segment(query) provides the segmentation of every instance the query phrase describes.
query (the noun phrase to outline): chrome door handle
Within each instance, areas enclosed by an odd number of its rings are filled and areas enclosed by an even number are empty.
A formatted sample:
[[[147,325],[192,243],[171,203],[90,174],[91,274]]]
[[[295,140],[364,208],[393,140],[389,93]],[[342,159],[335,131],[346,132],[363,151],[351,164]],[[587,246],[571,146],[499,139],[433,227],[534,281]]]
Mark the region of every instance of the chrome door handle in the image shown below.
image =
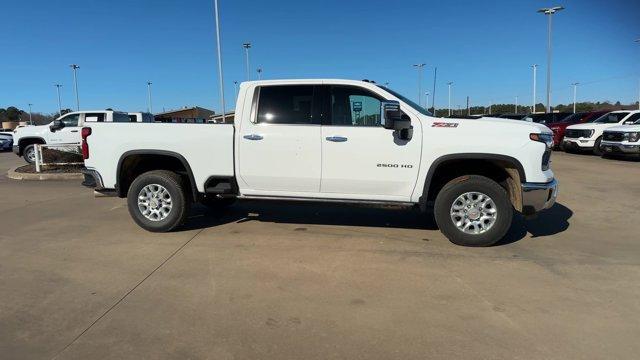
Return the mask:
[[[346,142],[348,139],[346,137],[338,136],[329,136],[331,137],[326,137],[327,142],[328,141],[337,142]]]
[[[69,132],[73,132],[74,133],[79,131],[77,130],[72,130]]]
[[[251,134],[250,135],[246,135],[242,136],[246,139],[251,140],[262,140],[263,138],[263,136],[256,134]]]

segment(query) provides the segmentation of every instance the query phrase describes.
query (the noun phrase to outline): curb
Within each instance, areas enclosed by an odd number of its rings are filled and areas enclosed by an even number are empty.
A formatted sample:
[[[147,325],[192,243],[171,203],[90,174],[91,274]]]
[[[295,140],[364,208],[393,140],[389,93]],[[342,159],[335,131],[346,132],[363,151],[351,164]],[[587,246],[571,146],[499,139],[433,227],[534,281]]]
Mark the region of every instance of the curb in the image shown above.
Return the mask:
[[[51,174],[42,174],[26,173],[22,173],[16,172],[16,168],[22,167],[20,166],[9,169],[7,173],[8,178],[16,180],[34,180],[38,181],[57,180],[80,180],[84,179],[84,175],[81,173],[73,173]]]

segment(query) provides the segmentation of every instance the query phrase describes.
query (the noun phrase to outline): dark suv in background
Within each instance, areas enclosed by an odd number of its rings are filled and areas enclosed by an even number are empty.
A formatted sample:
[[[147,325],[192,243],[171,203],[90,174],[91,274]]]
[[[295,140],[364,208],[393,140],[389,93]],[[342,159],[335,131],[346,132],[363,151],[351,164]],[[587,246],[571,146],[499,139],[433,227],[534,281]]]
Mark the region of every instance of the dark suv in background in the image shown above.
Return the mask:
[[[574,114],[567,112],[558,112],[556,113],[548,113],[530,114],[523,118],[523,120],[528,121],[534,122],[542,124],[547,124],[561,122],[565,118]]]
[[[565,131],[568,126],[576,124],[590,122],[607,113],[609,111],[596,111],[594,112],[584,112],[572,114],[566,117],[559,121],[545,124],[553,131],[554,146],[559,147],[564,137]]]

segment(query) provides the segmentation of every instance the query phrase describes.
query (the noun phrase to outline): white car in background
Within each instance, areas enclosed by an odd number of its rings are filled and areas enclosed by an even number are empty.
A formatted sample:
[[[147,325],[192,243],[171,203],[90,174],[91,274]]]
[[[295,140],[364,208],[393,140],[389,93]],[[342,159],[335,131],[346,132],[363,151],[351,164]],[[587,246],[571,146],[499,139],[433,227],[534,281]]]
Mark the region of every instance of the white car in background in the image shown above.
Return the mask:
[[[633,124],[613,127],[604,131],[603,137],[601,143],[600,148],[604,155],[611,155],[634,156],[640,158],[640,120],[636,120]]]
[[[611,112],[601,116],[592,122],[574,125],[567,127],[562,144],[562,148],[566,151],[591,151],[597,155],[601,155],[601,142],[604,131],[610,128],[625,124],[633,124],[640,119],[640,110],[633,111],[623,110]]]
[[[80,111],[68,113],[60,117],[49,124],[45,125],[20,127],[15,129],[13,135],[13,150],[16,155],[21,156],[29,163],[35,163],[35,144],[80,144],[81,140],[80,130],[84,124],[95,122],[130,122],[129,115],[124,112],[109,110],[97,110],[95,111]]]

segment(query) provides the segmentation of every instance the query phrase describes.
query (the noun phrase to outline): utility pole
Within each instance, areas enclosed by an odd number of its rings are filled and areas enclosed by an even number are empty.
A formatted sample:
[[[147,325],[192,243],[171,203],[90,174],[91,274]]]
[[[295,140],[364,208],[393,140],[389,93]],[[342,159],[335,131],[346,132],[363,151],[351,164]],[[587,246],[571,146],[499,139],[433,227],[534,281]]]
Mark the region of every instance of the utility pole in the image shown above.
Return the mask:
[[[61,110],[62,110],[61,106],[61,102],[60,87],[62,87],[62,85],[60,84],[54,84],[54,87],[55,85],[57,91],[57,95],[59,111],[59,116],[62,116]]]
[[[235,97],[235,101],[237,104],[238,90],[238,81],[234,81],[233,83],[234,83]]]
[[[546,110],[549,114],[551,111],[551,71],[552,49],[552,18],[555,13],[564,9],[564,7],[560,6],[555,6],[557,7],[539,9],[538,12],[547,15],[548,23],[548,33],[547,56],[547,83]]]
[[[536,87],[537,73],[537,69],[538,65],[537,64],[533,64],[535,65],[532,65],[533,71],[533,96],[532,113],[535,113],[536,111]]]
[[[261,74],[262,74],[263,71],[262,68],[259,67],[257,68],[258,80],[261,80],[262,78]]]
[[[422,73],[423,67],[427,64],[421,63],[419,64],[415,64],[412,66],[416,67],[416,68],[418,72],[418,105],[422,106],[421,101],[422,90],[421,87]]]
[[[223,66],[221,54],[220,25],[219,19],[218,0],[214,0],[215,19],[216,27],[217,56],[218,64],[219,85],[220,91],[220,103],[222,114],[222,119],[223,123],[226,122],[226,113],[225,108],[224,89]],[[248,67],[248,48],[246,48],[247,52],[247,65]],[[247,76],[249,76],[249,69],[247,68]]]
[[[449,82],[447,83],[448,87],[448,115],[451,116],[451,86],[453,83],[454,82]]]
[[[576,82],[571,84],[573,87],[573,112],[575,115],[576,111],[576,107],[577,91],[577,86],[581,83]]]
[[[74,81],[74,90],[76,99],[77,111],[81,110],[80,109],[79,100],[78,90],[77,77],[77,69],[81,68],[76,64],[71,64],[70,67],[72,68]]]
[[[516,96],[515,99],[515,114],[519,113],[518,112],[518,96]]]
[[[148,93],[148,112],[152,114],[152,104],[151,87],[152,83],[151,81],[147,81]]]
[[[469,96],[466,97],[467,105],[467,116],[470,116],[470,109]]]
[[[428,112],[429,104],[428,106],[429,102],[429,97],[430,93],[428,91],[426,92],[425,93],[426,99],[425,104],[425,108]]]
[[[247,43],[249,42],[243,44],[243,48],[245,49],[245,53],[246,69],[246,73],[247,81],[251,80],[250,79],[249,51],[249,48],[251,48],[251,43]]]
[[[28,104],[29,110],[29,121],[30,125],[33,125],[32,116],[32,105],[34,104],[30,103]]]
[[[638,98],[638,110],[640,110],[640,81],[639,79],[639,83]],[[640,38],[639,38],[635,40],[636,43],[640,43]]]

